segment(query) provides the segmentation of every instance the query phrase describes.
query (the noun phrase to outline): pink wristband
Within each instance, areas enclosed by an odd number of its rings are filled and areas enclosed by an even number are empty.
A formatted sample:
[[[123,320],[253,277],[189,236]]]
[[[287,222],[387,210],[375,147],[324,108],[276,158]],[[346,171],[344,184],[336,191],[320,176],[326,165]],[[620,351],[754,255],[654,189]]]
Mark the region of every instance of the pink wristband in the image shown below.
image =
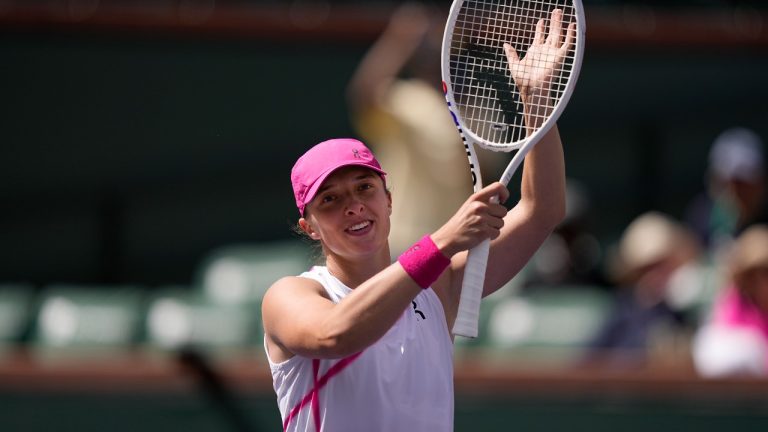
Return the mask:
[[[450,259],[444,256],[439,250],[429,235],[425,235],[420,241],[416,243],[398,257],[398,261],[407,273],[422,289],[428,289],[431,285],[449,265]]]

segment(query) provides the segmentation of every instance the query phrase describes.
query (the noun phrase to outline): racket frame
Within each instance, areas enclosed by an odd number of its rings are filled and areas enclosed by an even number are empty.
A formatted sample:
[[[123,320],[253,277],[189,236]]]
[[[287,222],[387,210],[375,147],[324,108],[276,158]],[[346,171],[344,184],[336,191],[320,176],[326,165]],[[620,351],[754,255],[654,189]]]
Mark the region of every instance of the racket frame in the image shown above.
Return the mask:
[[[506,186],[528,153],[543,136],[554,126],[567,105],[575,87],[581,69],[586,33],[584,10],[581,0],[571,0],[577,25],[574,43],[570,77],[561,96],[557,101],[546,121],[529,136],[512,144],[500,144],[485,140],[468,128],[465,121],[459,113],[452,88],[452,83],[450,75],[451,46],[457,18],[465,0],[454,0],[450,10],[442,40],[441,63],[442,86],[448,108],[459,133],[466,151],[472,177],[474,193],[482,189],[482,180],[475,145],[487,150],[509,152],[518,150],[501,176],[500,182]],[[490,240],[486,239],[478,245],[469,250],[465,266],[463,282],[458,310],[452,333],[456,335],[473,338],[478,336],[479,312],[485,277],[485,273],[490,247]]]

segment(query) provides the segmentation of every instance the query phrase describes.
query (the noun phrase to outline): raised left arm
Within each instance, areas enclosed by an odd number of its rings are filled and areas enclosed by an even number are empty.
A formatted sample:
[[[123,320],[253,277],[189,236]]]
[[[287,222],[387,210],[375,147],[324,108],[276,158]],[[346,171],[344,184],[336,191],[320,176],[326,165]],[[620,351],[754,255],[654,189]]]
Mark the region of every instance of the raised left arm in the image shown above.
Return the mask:
[[[483,297],[491,294],[504,285],[520,271],[548,236],[562,220],[565,214],[565,174],[563,150],[557,126],[553,125],[540,139],[525,157],[521,187],[521,200],[497,223],[503,226],[491,236],[492,240],[483,289]],[[549,31],[546,35],[546,22],[542,18],[537,25],[533,43],[522,60],[511,45],[505,43],[503,48],[507,57],[509,68],[523,104],[524,118],[528,133],[532,134],[549,116],[553,107],[550,92],[554,72],[560,67],[576,36],[576,26],[573,22],[563,32],[562,23],[562,10],[556,9],[551,12]],[[436,289],[444,299],[449,326],[453,324],[458,305],[467,257],[467,251],[461,251],[452,257],[450,277]],[[475,203],[476,207],[486,204],[486,210],[497,212],[493,204],[487,203]],[[501,184],[489,185],[505,192],[499,197],[504,198],[508,195]]]
[[[483,296],[489,295],[505,284],[520,271],[547,237],[562,220],[565,214],[565,172],[563,151],[557,127],[553,126],[527,156],[524,163],[521,190],[521,199],[513,209],[504,217],[504,225],[498,238],[492,241],[487,268]]]
[[[519,272],[547,237],[562,220],[565,214],[565,172],[563,151],[557,127],[553,126],[541,139],[525,158],[521,188],[521,200],[507,215],[500,236],[492,241],[483,294],[488,295],[501,287]],[[564,36],[562,29],[562,10],[556,9],[551,12],[549,34],[545,35],[545,25],[544,18],[538,21],[533,43],[522,60],[511,45],[505,44],[504,49],[507,56],[511,74],[519,90],[524,109],[525,120],[530,134],[546,119],[552,110],[550,91],[553,73],[562,63],[575,38],[576,30],[575,22],[569,25]]]

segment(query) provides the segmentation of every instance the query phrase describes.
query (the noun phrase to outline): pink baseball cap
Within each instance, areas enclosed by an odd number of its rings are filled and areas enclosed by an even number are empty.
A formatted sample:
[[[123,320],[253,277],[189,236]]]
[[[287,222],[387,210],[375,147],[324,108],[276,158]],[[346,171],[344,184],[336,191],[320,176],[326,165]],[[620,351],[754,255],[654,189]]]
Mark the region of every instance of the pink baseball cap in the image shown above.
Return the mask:
[[[303,217],[306,205],[310,203],[325,180],[330,175],[337,169],[348,166],[359,166],[368,168],[380,174],[384,180],[386,174],[370,150],[361,142],[355,139],[347,138],[326,140],[316,145],[303,154],[294,165],[291,172],[291,178],[296,204]]]

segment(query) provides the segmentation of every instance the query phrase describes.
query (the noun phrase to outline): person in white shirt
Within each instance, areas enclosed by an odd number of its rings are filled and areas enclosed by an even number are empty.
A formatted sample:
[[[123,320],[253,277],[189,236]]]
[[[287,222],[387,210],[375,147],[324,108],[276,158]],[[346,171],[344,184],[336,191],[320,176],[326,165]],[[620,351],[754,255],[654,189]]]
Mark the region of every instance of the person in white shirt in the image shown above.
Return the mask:
[[[501,204],[490,202],[495,195],[502,204],[510,196],[505,186],[496,182],[471,195],[442,227],[425,236],[391,263],[389,239],[392,196],[386,187],[386,174],[366,145],[354,139],[332,139],[316,145],[299,158],[291,172],[294,195],[301,217],[297,224],[308,237],[320,243],[326,263],[298,276],[283,277],[270,287],[262,301],[265,346],[285,431],[448,431],[453,429],[452,339],[449,331],[456,317],[467,251],[487,238],[492,240],[483,293],[488,296],[509,281],[524,265],[565,215],[565,180],[563,151],[557,127],[553,127],[527,156],[523,172],[520,201],[509,211]],[[512,72],[526,75],[518,81],[523,93],[540,99],[550,91],[548,74],[529,74],[518,60]],[[552,20],[554,29],[560,17],[555,13]]]

